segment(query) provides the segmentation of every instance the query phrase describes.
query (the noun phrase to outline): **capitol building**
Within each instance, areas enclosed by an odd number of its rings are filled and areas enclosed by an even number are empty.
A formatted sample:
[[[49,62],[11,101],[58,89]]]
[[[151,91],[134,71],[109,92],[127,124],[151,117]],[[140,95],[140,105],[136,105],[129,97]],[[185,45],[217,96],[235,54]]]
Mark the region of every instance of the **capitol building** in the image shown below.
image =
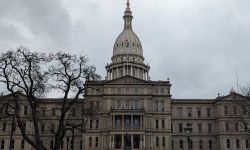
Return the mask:
[[[238,118],[243,117],[249,117],[242,108],[235,104],[235,101],[245,101],[247,98],[237,93],[233,88],[224,97],[219,95],[213,99],[173,99],[171,93],[171,82],[168,78],[166,81],[152,81],[150,78],[150,66],[144,63],[143,48],[139,38],[133,30],[132,25],[133,16],[128,0],[123,17],[124,21],[124,29],[117,38],[113,47],[113,54],[111,57],[111,62],[106,65],[106,78],[103,80],[93,81],[89,81],[89,87],[86,98],[91,103],[98,105],[98,110],[95,116],[89,119],[85,128],[85,132],[75,131],[74,144],[74,150],[250,150],[250,134],[242,128]],[[16,128],[11,141],[9,140],[10,130],[10,119],[6,119],[0,121],[0,150],[7,150],[11,144],[11,150],[31,150],[33,149],[22,137],[18,128]],[[44,124],[42,131],[43,141],[48,148],[53,147],[53,133],[50,126],[57,126],[53,122],[54,117],[57,112],[44,111]],[[56,107],[58,103],[54,100],[49,99],[43,104],[45,110]],[[24,102],[23,115],[27,115],[28,108]],[[60,148],[63,150],[67,150],[66,139]],[[79,113],[73,116],[76,121],[81,118]],[[0,99],[5,100],[7,96],[1,96]],[[29,124],[27,121],[27,132],[29,129]],[[25,102],[25,95],[23,99]]]

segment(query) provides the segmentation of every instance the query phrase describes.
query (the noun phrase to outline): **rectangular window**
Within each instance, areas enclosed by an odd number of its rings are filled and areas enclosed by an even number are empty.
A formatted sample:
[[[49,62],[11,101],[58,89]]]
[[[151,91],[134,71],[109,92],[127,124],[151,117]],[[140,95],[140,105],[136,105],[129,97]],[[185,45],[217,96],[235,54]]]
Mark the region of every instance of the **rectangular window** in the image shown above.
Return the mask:
[[[177,108],[177,113],[178,117],[182,117],[182,108],[180,107]]]
[[[183,149],[183,140],[180,140],[180,149]]]
[[[233,107],[233,111],[234,115],[237,115],[237,108],[235,107]]]
[[[165,148],[166,146],[166,144],[165,137],[162,137],[162,147]]]
[[[174,141],[172,139],[171,144],[172,150],[174,150]]]
[[[1,149],[4,149],[5,143],[5,141],[3,140],[1,140]]]
[[[53,124],[51,124],[51,133],[53,134],[55,129],[55,125]]]
[[[227,148],[231,148],[230,140],[228,138],[227,141]]]
[[[245,106],[243,106],[242,110],[243,108],[242,112],[243,110],[243,115],[247,115],[247,111]]]
[[[192,117],[192,108],[187,108],[187,113],[188,117]]]
[[[192,149],[193,147],[193,141],[191,139],[190,142],[189,148]]]
[[[64,145],[64,141],[62,141],[61,144],[61,149],[63,149]]]
[[[212,140],[209,140],[209,149],[212,149],[213,147]]]
[[[92,147],[92,137],[89,137],[89,147]]]
[[[126,101],[126,109],[129,109],[129,101]]]
[[[235,126],[235,131],[238,132],[239,130],[239,125],[236,121]]]
[[[157,119],[156,121],[156,129],[160,128],[159,127],[159,124]]]
[[[155,111],[159,111],[158,106],[158,101],[153,102],[156,104],[154,104],[155,106]]]
[[[201,108],[197,108],[197,116],[200,117],[201,117]]]
[[[248,124],[246,123],[244,123],[244,129],[246,133],[248,130]]]
[[[121,149],[122,147],[122,135],[115,135],[115,144],[114,142],[115,146],[115,149]]]
[[[201,140],[199,140],[199,148],[202,149],[203,145],[203,141]]]
[[[52,139],[50,142],[50,149],[53,149],[54,145],[54,141]]]
[[[165,126],[165,120],[162,120],[162,127],[164,130]]]
[[[228,107],[225,106],[224,109],[224,115],[228,115]]]
[[[24,115],[27,115],[28,113],[28,106],[24,106]]]
[[[182,133],[183,132],[183,128],[182,123],[179,123],[179,132]]]
[[[99,120],[96,120],[96,129],[100,128],[99,127]]]
[[[246,138],[245,143],[246,148],[249,148],[249,140],[247,139]]]
[[[92,129],[92,120],[90,120],[89,128]]]
[[[134,101],[134,107],[135,109],[139,109],[139,101]]]
[[[45,117],[46,115],[46,111],[44,110],[42,110],[42,116]]]
[[[200,132],[201,134],[202,130],[202,124],[200,123],[198,123],[198,132]]]
[[[140,127],[140,116],[134,116],[133,119],[133,128],[135,129],[139,129]]]
[[[13,149],[14,149],[15,145],[15,140],[11,140],[10,143],[10,148]]]
[[[229,123],[225,123],[225,130],[228,131],[229,131]]]
[[[125,129],[130,129],[131,127],[131,116],[125,116],[124,119],[125,119],[124,126],[125,124]]]
[[[210,123],[208,123],[208,133],[211,133],[212,131],[212,124]]]
[[[120,116],[115,116],[115,127],[116,129],[120,129],[121,127],[121,123],[122,117]]]
[[[121,101],[117,101],[117,109],[121,109]]]
[[[240,140],[238,139],[236,139],[236,148],[240,148]]]
[[[43,124],[41,124],[41,133],[44,133],[45,131],[45,125]]]
[[[159,137],[156,137],[156,147],[159,147]]]
[[[211,115],[211,108],[207,108],[207,117],[210,117]]]
[[[164,104],[165,104],[163,100],[161,103],[161,111],[164,111]]]
[[[25,145],[25,140],[21,140],[21,149],[24,149]]]
[[[84,141],[80,140],[80,150],[82,150],[83,146],[83,142]]]
[[[6,131],[6,123],[3,123],[2,131]]]
[[[98,137],[96,137],[95,140],[95,147],[98,147]]]
[[[52,108],[52,116],[55,117],[56,116],[56,112],[54,108]]]

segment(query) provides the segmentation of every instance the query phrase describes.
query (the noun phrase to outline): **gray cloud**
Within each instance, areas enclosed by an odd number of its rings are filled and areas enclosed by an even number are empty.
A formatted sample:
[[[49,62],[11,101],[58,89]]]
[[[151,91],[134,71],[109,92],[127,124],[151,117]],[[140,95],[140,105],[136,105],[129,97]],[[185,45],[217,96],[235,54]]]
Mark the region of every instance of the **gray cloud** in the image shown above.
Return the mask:
[[[143,44],[145,60],[151,67],[151,78],[154,80],[166,80],[169,76],[173,85],[172,90],[174,98],[212,98],[216,97],[217,93],[227,94],[232,85],[236,88],[236,69],[239,76],[239,80],[241,84],[250,83],[249,60],[250,50],[250,11],[248,7],[250,5],[250,1],[246,0],[207,0],[203,1],[197,0],[146,0],[142,1],[131,1],[131,6],[134,16],[133,26],[135,31],[139,36]],[[98,0],[76,0],[72,1],[68,0],[21,0],[2,0],[0,3],[0,50],[5,50],[23,45],[35,50],[49,51],[54,50],[63,50],[78,54],[82,53],[88,55],[90,62],[95,65],[104,78],[105,74],[105,64],[110,61],[114,41],[123,28],[123,22],[122,17],[125,6],[125,1],[109,0],[102,1]]]

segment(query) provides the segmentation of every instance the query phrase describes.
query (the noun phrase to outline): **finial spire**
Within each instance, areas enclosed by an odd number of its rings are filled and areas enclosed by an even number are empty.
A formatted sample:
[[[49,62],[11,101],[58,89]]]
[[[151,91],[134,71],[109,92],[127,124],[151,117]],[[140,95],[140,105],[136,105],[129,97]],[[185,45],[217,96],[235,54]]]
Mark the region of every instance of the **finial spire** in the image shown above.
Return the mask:
[[[123,15],[124,21],[124,29],[132,29],[132,20],[133,18],[132,13],[130,9],[130,2],[131,1],[127,0],[127,4],[126,2],[127,7],[124,13],[124,17]]]
[[[130,4],[129,0],[127,0],[127,7],[131,6],[130,5]]]

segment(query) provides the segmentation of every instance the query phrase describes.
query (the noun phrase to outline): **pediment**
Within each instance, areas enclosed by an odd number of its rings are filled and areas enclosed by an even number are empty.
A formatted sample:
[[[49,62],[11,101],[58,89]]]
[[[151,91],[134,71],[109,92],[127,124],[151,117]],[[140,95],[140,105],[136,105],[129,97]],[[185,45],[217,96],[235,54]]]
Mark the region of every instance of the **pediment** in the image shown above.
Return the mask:
[[[148,84],[148,82],[144,80],[136,78],[137,77],[127,76],[123,76],[125,77],[116,78],[118,79],[111,80],[106,83],[110,84]]]
[[[221,97],[220,99],[224,101],[231,100],[244,100],[248,99],[244,96],[240,94],[236,93],[229,93],[231,94]]]

